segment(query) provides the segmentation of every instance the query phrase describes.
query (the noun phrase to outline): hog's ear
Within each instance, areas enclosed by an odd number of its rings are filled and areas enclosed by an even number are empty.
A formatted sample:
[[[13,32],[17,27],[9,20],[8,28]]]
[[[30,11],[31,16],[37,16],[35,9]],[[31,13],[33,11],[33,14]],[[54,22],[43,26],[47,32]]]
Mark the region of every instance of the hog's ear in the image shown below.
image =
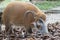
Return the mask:
[[[35,17],[35,13],[36,12],[32,11],[29,10],[25,12],[24,16],[27,17],[28,17],[28,14],[32,14],[33,16],[34,17]]]

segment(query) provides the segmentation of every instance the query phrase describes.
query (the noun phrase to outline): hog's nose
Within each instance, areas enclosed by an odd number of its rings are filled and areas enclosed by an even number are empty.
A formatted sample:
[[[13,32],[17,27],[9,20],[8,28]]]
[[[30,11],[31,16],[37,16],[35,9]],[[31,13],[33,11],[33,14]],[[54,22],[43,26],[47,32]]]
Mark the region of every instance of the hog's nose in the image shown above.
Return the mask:
[[[39,31],[43,34],[44,34],[48,33],[48,29],[46,25],[44,24],[46,23],[42,23],[41,25],[41,29]]]

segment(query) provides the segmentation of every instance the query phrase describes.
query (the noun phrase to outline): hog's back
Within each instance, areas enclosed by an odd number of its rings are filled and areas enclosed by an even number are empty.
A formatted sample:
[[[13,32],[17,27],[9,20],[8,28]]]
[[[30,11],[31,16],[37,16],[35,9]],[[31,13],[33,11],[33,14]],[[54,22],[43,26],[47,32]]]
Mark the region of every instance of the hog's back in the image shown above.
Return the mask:
[[[32,14],[28,14],[28,16],[26,17],[24,16],[26,11],[30,10],[31,11],[36,11],[35,7],[28,3],[18,2],[11,2],[13,3],[9,3],[5,9],[2,16],[3,24],[10,23],[10,24],[21,25],[29,24],[34,21],[34,16],[33,18]],[[28,6],[29,5],[31,6]]]

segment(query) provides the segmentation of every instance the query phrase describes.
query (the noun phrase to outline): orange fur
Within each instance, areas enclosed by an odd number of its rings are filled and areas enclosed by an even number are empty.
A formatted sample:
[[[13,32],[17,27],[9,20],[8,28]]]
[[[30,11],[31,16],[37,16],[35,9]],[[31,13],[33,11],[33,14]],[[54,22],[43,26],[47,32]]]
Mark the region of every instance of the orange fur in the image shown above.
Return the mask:
[[[24,26],[25,25],[27,29],[29,29],[32,22],[36,19],[39,19],[41,17],[45,22],[46,18],[46,15],[43,13],[45,12],[43,12],[36,7],[36,6],[31,3],[27,2],[21,2],[15,1],[17,2],[12,2],[8,4],[4,11],[2,15],[2,20],[4,25],[5,23],[6,27],[10,25],[10,24],[14,24],[19,26],[22,25]],[[24,18],[24,14],[27,10],[28,12],[28,10],[36,12],[35,13],[36,17],[34,20],[34,16],[33,18],[32,14],[29,14],[27,18]]]

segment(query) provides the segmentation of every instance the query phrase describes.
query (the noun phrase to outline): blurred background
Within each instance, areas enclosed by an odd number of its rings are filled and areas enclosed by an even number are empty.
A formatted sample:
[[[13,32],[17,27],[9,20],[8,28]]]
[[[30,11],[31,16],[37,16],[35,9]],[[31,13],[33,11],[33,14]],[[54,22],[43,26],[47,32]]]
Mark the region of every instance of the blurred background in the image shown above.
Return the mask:
[[[30,2],[34,4],[41,10],[46,13],[47,17],[46,22],[47,20],[47,23],[53,22],[60,21],[60,17],[59,19],[60,15],[60,0],[0,0],[0,18],[1,20],[1,15],[4,9],[7,5],[9,2],[17,1]]]
[[[0,0],[0,8],[4,8],[9,2],[15,1],[19,1],[30,2],[34,3],[37,7],[43,10],[45,10],[58,6],[60,6],[60,0]]]
[[[9,2],[16,1],[22,1],[27,2],[31,2],[37,6],[39,8],[43,10],[47,10],[57,6],[60,6],[60,0],[0,0],[0,8],[4,8]]]

